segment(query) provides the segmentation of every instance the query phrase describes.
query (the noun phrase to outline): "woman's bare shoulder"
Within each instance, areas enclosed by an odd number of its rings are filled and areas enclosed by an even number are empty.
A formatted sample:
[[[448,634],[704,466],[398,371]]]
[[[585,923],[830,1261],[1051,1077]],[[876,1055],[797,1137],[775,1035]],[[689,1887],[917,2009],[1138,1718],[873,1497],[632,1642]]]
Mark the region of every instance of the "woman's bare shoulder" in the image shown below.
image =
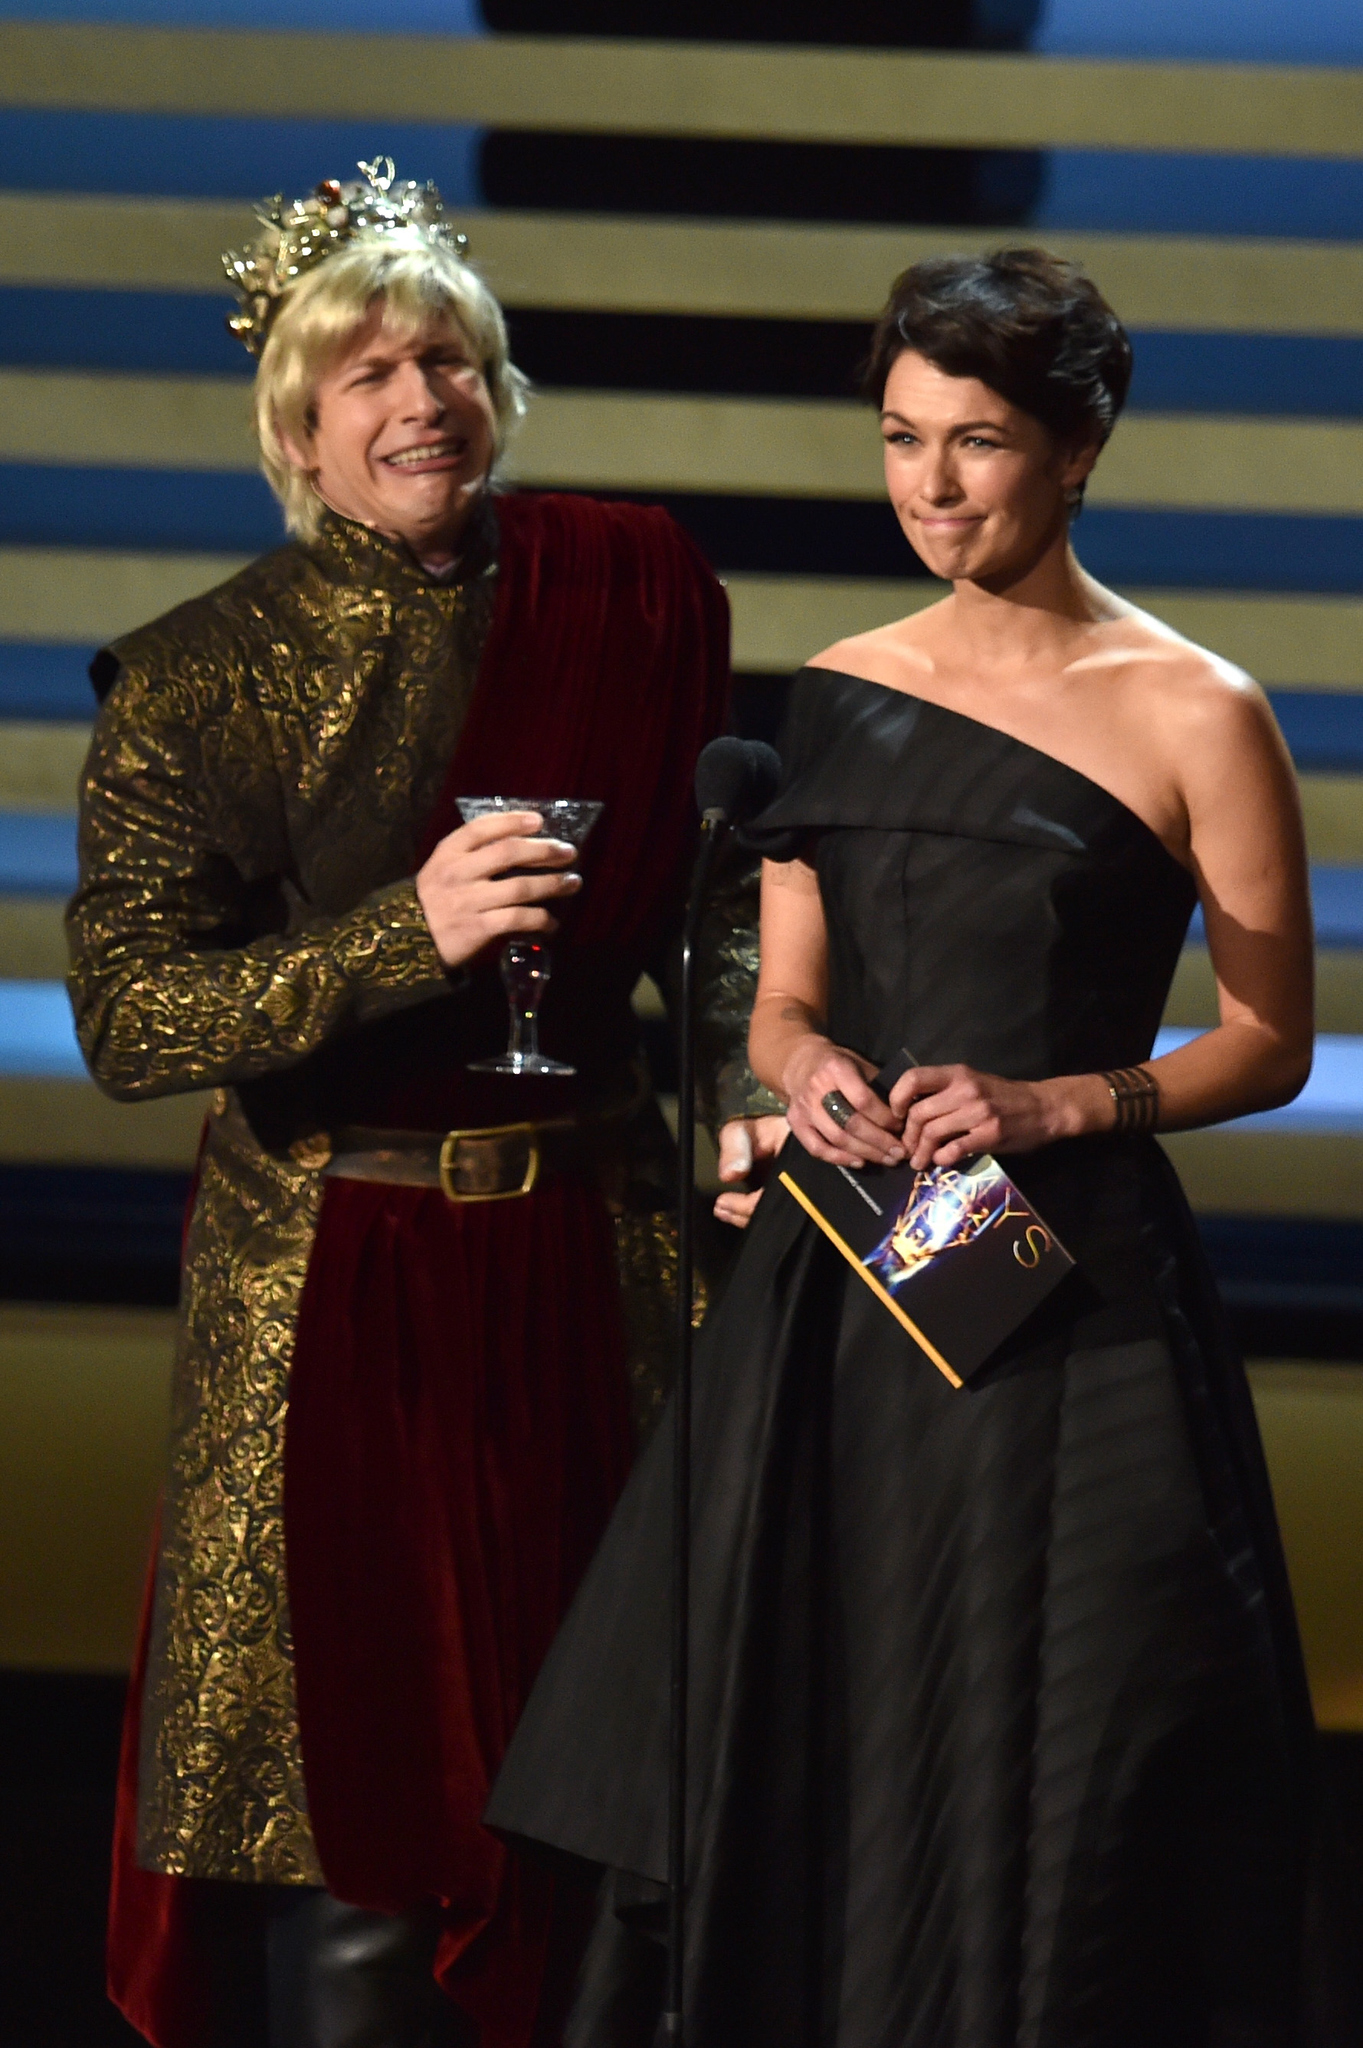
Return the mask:
[[[1192,640],[1162,619],[1122,600],[1122,610],[1104,629],[1121,666],[1145,688],[1158,693],[1167,712],[1203,719],[1236,721],[1271,713],[1263,690],[1248,672],[1221,654]]]
[[[1249,766],[1255,756],[1272,774],[1288,759],[1268,697],[1254,678],[1234,662],[1182,634],[1161,619],[1125,603],[1120,616],[1113,619],[1103,635],[1113,675],[1125,698],[1128,730],[1151,733],[1179,783],[1186,788],[1210,776],[1223,776]]]

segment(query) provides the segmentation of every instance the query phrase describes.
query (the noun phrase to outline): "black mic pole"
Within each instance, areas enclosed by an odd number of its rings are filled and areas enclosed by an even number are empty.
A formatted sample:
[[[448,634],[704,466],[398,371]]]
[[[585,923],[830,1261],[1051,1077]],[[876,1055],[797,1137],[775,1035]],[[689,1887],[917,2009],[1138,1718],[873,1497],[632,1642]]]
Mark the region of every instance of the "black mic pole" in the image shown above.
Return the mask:
[[[714,858],[728,822],[724,809],[716,807],[704,811],[683,929],[681,966],[677,1145],[679,1201],[675,1353],[671,1618],[670,1751],[668,1834],[668,1964],[664,2005],[656,2039],[659,2048],[684,2042],[685,1929],[691,1471],[692,1302],[694,1277],[695,1073],[695,964],[696,944]]]
[[[770,746],[727,735],[712,741],[702,752],[695,772],[702,827],[683,924],[680,1003],[678,1113],[678,1256],[675,1345],[673,1514],[668,1827],[668,1960],[664,2004],[656,2036],[656,2048],[683,2048],[685,1951],[690,1548],[691,1544],[692,1359],[692,1306],[694,1271],[696,1039],[695,954],[715,854],[727,828],[761,809],[775,793],[781,774],[780,760]]]

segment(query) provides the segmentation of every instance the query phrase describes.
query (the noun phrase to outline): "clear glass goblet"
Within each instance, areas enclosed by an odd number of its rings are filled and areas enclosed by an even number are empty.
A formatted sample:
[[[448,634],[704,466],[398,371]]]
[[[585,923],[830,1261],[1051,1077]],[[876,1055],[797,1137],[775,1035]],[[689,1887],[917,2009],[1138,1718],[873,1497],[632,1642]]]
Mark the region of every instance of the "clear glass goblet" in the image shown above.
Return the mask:
[[[549,945],[535,938],[512,938],[504,944],[499,963],[510,1014],[510,1034],[505,1054],[468,1063],[470,1071],[542,1076],[573,1076],[577,1068],[542,1054],[538,1042],[538,1010],[553,967]],[[533,810],[542,816],[544,836],[582,848],[604,806],[598,801],[509,797],[468,797],[458,799],[458,808],[465,824],[492,813]],[[546,870],[511,867],[502,872],[507,876],[540,873]]]

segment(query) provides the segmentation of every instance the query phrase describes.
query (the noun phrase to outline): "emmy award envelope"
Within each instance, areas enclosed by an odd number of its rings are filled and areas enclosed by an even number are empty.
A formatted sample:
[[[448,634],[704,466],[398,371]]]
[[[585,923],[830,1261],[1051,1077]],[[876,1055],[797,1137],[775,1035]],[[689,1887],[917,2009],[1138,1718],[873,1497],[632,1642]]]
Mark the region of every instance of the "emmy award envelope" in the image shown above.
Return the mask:
[[[779,1179],[948,1380],[958,1388],[1054,1288],[1075,1263],[996,1160],[982,1154],[949,1168],[876,1167],[854,1170],[817,1160],[791,1137],[780,1159]],[[905,1053],[881,1070],[872,1085],[886,1098],[895,1080],[914,1063]]]

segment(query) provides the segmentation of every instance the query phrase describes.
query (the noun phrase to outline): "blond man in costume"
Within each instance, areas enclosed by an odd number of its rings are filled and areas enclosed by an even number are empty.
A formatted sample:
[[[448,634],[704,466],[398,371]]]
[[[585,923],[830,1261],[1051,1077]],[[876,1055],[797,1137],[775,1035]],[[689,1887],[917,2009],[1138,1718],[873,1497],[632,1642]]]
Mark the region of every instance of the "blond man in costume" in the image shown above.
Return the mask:
[[[119,1099],[209,1090],[205,1140],[188,1227],[168,1484],[124,1751],[111,1933],[111,1992],[159,2048],[541,2048],[553,2042],[577,1955],[573,1913],[545,1876],[520,1868],[479,1823],[487,1789],[529,1686],[624,1479],[637,1429],[659,1397],[672,1235],[668,1143],[642,1069],[630,993],[675,935],[694,829],[690,769],[727,714],[727,613],[722,590],[663,512],[493,491],[489,479],[526,398],[496,302],[468,263],[432,188],[397,182],[387,161],[269,215],[257,245],[228,263],[243,300],[232,326],[259,357],[255,410],[263,461],[293,537],[272,555],[100,654],[92,671],[103,702],[81,795],[81,883],[69,913],[72,1001],[91,1073]],[[776,1131],[740,1121],[774,1108],[743,1064],[755,942],[732,900],[718,906],[705,1010],[712,1115],[734,1157]],[[574,1072],[549,1078],[470,1072],[506,1038],[499,945],[554,939],[542,1020],[546,1047]],[[590,799],[605,806],[584,853],[551,839],[533,806],[462,825],[457,799],[476,794]]]

